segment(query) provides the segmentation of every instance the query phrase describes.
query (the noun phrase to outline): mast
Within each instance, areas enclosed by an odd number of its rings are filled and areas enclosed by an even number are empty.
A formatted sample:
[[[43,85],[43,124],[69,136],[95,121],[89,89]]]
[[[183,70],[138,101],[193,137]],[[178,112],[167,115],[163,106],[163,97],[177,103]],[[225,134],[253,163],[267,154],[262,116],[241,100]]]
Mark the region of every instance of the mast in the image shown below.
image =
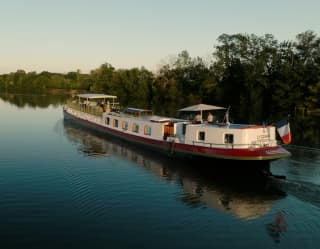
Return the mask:
[[[230,105],[227,109],[227,110],[225,114],[226,124],[229,125],[230,125],[229,116]]]

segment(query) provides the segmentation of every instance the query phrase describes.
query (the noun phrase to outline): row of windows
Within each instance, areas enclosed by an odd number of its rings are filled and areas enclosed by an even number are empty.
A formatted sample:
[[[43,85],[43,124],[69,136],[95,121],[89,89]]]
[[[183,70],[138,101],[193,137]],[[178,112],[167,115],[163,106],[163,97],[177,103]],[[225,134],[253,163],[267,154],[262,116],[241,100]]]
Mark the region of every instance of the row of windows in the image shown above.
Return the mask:
[[[135,123],[132,123],[131,126],[131,131],[137,133],[139,133],[139,124]],[[151,135],[151,127],[147,125],[144,125],[144,135]],[[121,128],[124,130],[128,130],[129,128],[129,126],[128,121],[122,121],[121,124]],[[113,119],[112,124],[113,127],[118,128],[119,126],[119,120],[117,119]],[[106,125],[110,125],[110,118],[108,117],[105,118],[105,123]]]
[[[233,134],[225,134],[224,139],[224,143],[229,144],[227,143],[231,144],[235,141],[234,140]],[[198,134],[198,140],[201,141],[205,141],[205,133],[204,131],[200,131]]]

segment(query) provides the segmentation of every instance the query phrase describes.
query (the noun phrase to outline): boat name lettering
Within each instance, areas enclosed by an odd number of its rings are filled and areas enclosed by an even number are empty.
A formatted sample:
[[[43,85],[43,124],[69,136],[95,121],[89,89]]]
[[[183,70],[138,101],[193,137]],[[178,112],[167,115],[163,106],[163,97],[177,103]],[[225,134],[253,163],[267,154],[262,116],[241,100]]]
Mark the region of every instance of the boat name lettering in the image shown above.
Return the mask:
[[[269,135],[258,135],[257,138],[257,140],[262,140],[269,139]]]

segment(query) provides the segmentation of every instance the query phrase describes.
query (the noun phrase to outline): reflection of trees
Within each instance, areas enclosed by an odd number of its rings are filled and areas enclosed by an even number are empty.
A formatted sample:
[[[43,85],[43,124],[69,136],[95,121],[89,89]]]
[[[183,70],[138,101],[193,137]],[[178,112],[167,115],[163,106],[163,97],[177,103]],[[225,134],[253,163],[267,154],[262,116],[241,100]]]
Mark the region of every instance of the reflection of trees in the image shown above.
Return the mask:
[[[50,105],[58,106],[64,103],[65,103],[69,96],[65,95],[43,95],[17,94],[2,94],[0,97],[3,101],[8,102],[16,106],[21,108],[27,106],[32,107],[36,107],[45,108],[49,106]]]
[[[312,116],[296,116],[292,122],[290,123],[292,128],[293,138],[293,142],[296,146],[297,145],[320,148],[320,126],[319,128],[320,117]]]
[[[225,212],[241,219],[254,219],[262,216],[268,213],[272,208],[273,202],[281,197],[280,192],[269,191],[266,182],[261,185],[258,182],[250,183],[234,179],[228,180],[223,183],[216,180],[210,183],[203,179],[204,182],[200,182],[188,177],[184,177],[181,184],[185,192],[181,199],[182,201],[191,206],[198,206],[204,203],[209,207]],[[224,175],[218,177],[225,177]]]
[[[68,120],[64,120],[64,131],[66,136],[78,149],[78,151],[86,156],[106,156],[117,157],[132,162],[147,171],[157,176],[162,180],[168,181],[180,185],[183,190],[183,194],[178,197],[182,202],[193,207],[204,206],[225,212],[241,219],[254,219],[266,214],[271,210],[274,201],[283,197],[283,192],[279,192],[272,187],[266,179],[262,178],[256,179],[248,179],[244,175],[240,177],[216,170],[204,167],[204,165],[196,168],[195,164],[199,165],[200,162],[178,160],[158,155],[135,146],[107,137],[101,137],[101,134],[81,128]]]
[[[291,160],[293,160],[297,163],[295,164],[301,164],[302,167],[304,164],[308,164],[308,169],[309,171],[312,167],[313,168],[316,170],[318,170],[318,166],[319,166],[316,162],[320,160],[320,149],[308,147],[299,146],[291,145],[292,146],[288,146],[288,150],[292,153]]]
[[[278,212],[273,222],[266,224],[266,229],[268,234],[271,236],[274,241],[274,242],[279,243],[280,241],[280,239],[283,234],[283,233],[287,231],[287,224],[285,214],[284,212]]]

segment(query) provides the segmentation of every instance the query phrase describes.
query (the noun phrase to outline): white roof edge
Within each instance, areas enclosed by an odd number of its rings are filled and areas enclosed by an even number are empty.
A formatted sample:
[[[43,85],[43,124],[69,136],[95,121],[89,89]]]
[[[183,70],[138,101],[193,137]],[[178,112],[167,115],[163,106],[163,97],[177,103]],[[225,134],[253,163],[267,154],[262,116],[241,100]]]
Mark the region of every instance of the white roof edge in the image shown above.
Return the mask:
[[[153,115],[150,119],[150,121],[159,122],[185,122],[189,120],[187,120],[174,118],[161,116]]]
[[[88,94],[78,94],[77,96],[80,98],[92,99],[105,98],[109,98],[113,99],[117,98],[117,96],[104,94],[97,94],[92,93]]]
[[[150,121],[159,122],[164,122],[172,120],[170,118],[161,116],[153,115],[150,119]]]

